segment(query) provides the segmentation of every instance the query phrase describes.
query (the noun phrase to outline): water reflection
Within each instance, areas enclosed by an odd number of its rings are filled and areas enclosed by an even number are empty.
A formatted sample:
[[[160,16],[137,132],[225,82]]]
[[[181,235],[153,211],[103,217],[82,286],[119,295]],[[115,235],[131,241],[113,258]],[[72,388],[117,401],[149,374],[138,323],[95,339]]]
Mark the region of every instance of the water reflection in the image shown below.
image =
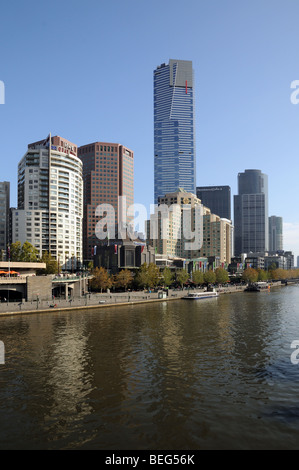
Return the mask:
[[[0,448],[176,449],[255,448],[296,448],[299,435],[299,415],[297,405],[297,387],[299,379],[299,366],[294,366],[290,360],[292,340],[299,339],[298,306],[299,288],[289,287],[269,293],[225,295],[205,302],[191,302],[177,301],[94,311],[78,311],[71,314],[58,313],[0,319],[0,338],[6,346],[6,364],[0,369]]]

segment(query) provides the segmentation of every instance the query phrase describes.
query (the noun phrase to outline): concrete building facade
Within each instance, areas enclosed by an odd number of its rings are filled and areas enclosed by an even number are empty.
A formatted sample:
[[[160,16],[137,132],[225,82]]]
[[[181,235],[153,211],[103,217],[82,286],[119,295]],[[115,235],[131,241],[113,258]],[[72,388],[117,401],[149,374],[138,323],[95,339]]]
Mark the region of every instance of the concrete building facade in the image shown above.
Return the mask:
[[[147,243],[154,247],[157,253],[162,255],[188,259],[213,258],[218,260],[218,265],[229,265],[232,254],[232,221],[222,218],[215,214],[211,213],[210,209],[202,205],[200,199],[197,198],[195,194],[180,189],[179,191],[167,194],[163,197],[159,197],[159,204],[146,225],[147,235]],[[189,238],[190,234],[193,238]]]

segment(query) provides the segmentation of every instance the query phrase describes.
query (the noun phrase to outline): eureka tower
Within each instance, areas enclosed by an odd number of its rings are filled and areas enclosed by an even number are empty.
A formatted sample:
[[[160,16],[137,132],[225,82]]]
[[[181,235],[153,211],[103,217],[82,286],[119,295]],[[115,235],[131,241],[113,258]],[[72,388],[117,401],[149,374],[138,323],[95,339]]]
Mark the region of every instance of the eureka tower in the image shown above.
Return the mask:
[[[192,61],[170,59],[168,65],[164,64],[158,66],[154,72],[154,191],[155,203],[158,204],[158,199],[168,193],[174,192],[181,188],[188,192],[196,194],[196,172],[194,104],[194,83]]]

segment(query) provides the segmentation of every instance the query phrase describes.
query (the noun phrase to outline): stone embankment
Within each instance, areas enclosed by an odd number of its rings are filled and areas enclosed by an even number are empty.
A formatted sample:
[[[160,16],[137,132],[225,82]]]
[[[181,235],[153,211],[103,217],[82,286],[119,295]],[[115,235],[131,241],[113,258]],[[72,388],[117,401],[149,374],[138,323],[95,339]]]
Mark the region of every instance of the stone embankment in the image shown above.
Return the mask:
[[[133,291],[118,293],[87,294],[79,298],[71,298],[68,300],[55,298],[51,301],[46,301],[34,300],[29,302],[9,303],[0,303],[0,317],[10,315],[36,313],[43,313],[57,311],[77,310],[114,307],[119,306],[136,305],[141,303],[179,300],[188,293],[188,289],[182,290],[169,290],[167,295],[166,293],[162,294],[162,291],[155,292],[147,291]],[[230,294],[243,292],[246,286],[241,284],[241,286],[219,287],[216,290],[221,294]],[[161,296],[166,295],[166,297]]]

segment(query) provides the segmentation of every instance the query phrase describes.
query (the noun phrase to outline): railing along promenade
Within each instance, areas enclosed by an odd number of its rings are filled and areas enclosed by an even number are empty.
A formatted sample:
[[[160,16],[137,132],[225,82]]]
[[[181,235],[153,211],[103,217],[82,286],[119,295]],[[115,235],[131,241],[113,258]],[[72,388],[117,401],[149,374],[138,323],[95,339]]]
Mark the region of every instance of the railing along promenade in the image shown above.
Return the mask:
[[[30,313],[40,311],[54,311],[74,309],[82,310],[89,308],[109,307],[132,304],[145,303],[152,301],[163,301],[178,300],[187,294],[189,289],[184,289],[169,289],[167,297],[159,298],[159,293],[161,294],[161,290],[153,292],[149,291],[135,291],[99,293],[87,293],[78,298],[72,298],[66,299],[58,298],[54,298],[50,301],[42,301],[38,299],[26,302],[4,302],[0,303],[0,315],[15,313]],[[230,294],[243,292],[247,285],[243,285],[227,286],[220,286],[216,288],[219,294]],[[55,278],[53,282],[66,280],[64,281],[79,280],[80,276],[72,276],[74,277]],[[278,287],[286,283],[277,280],[274,282],[270,283],[271,287]],[[292,283],[299,284],[299,279],[292,279],[287,282]]]

